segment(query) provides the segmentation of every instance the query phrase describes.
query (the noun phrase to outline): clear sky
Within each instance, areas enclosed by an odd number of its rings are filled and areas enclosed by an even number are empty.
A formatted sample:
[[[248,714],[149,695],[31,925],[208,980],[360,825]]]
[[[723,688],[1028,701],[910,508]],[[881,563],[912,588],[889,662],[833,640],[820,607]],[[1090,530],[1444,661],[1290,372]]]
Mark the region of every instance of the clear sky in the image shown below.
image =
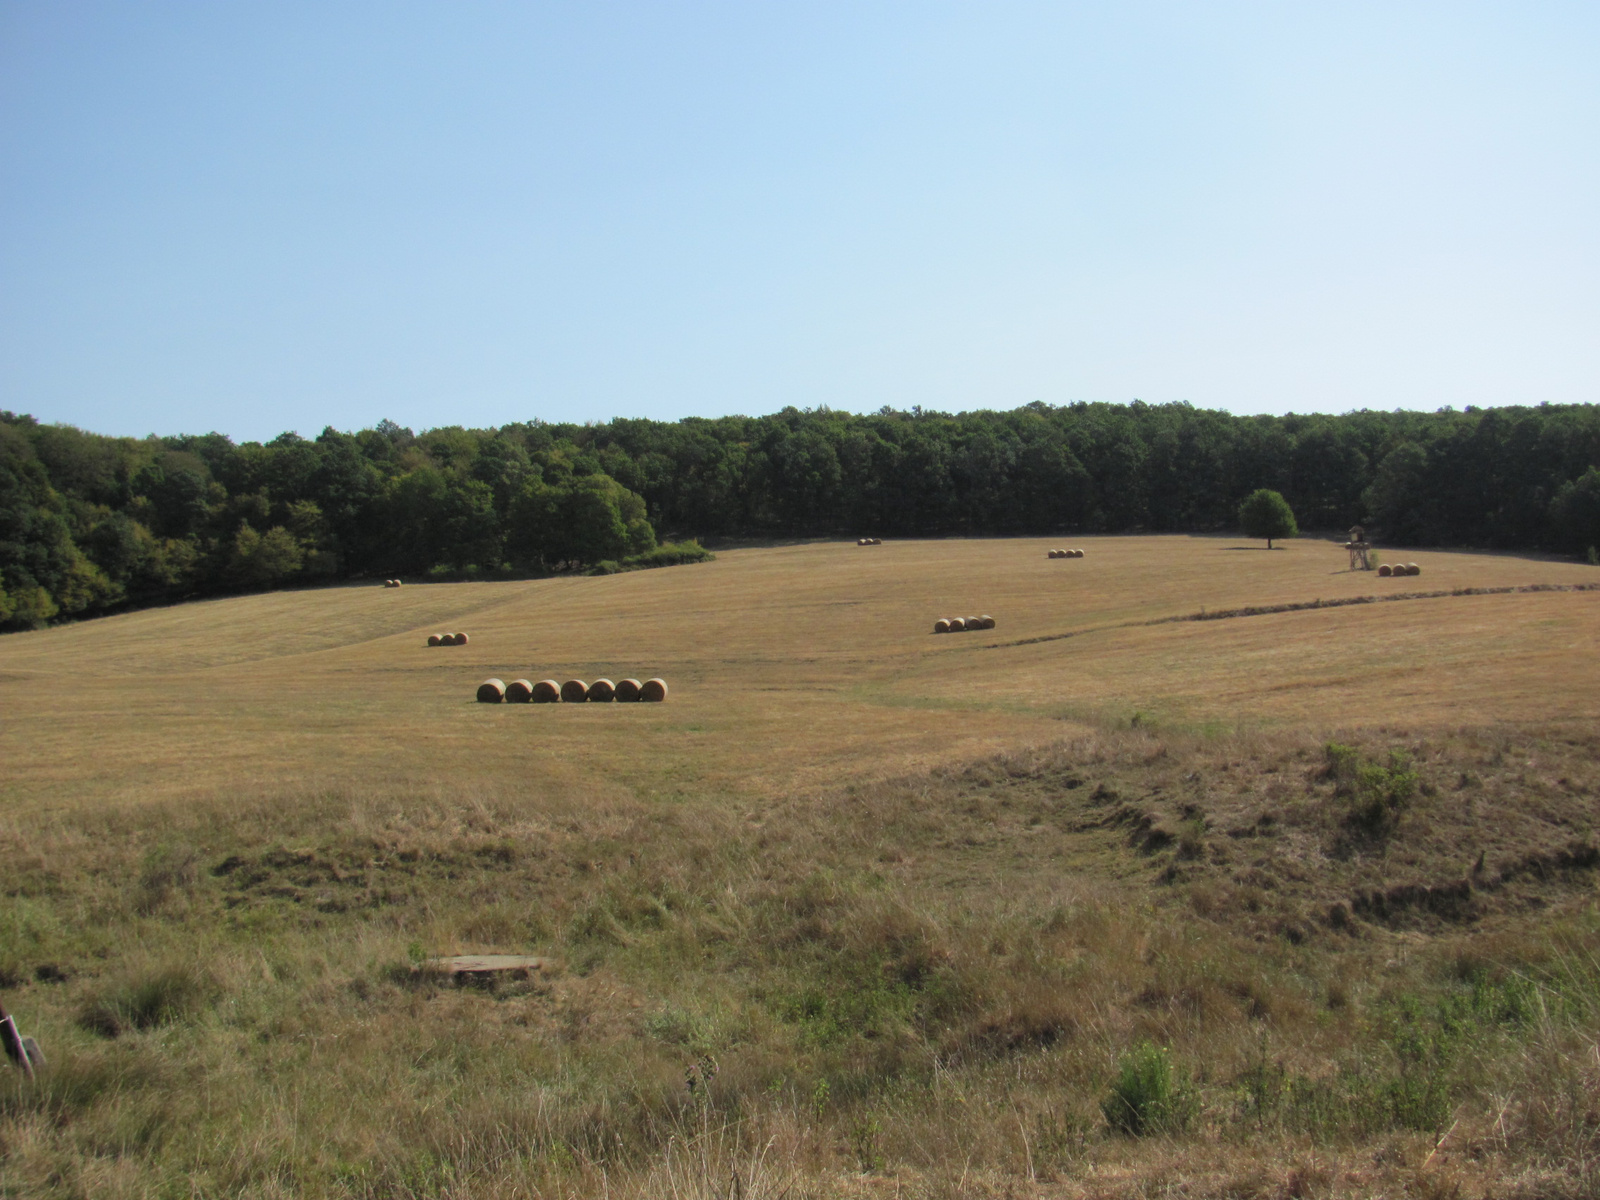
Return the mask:
[[[374,0],[0,0],[0,407],[111,434],[221,431],[241,440],[393,420],[412,426],[775,412],[780,407],[1008,409],[1034,400],[1183,401],[1245,413],[1600,401],[1600,5],[1591,0],[1260,2],[902,2]]]

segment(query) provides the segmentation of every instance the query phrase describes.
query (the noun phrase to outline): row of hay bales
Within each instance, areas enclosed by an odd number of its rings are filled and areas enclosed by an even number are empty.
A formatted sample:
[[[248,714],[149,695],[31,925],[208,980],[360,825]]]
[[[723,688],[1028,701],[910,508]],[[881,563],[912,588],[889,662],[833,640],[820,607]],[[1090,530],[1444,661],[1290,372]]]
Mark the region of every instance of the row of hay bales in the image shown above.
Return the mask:
[[[981,616],[942,618],[935,622],[933,632],[937,634],[942,633],[982,630],[995,628],[995,619],[990,615]]]
[[[1062,558],[1083,558],[1085,553],[1083,549],[1052,549],[1047,552],[1047,557],[1051,559]]]
[[[402,586],[402,581],[398,579],[387,579],[383,581],[383,586],[387,588],[397,588]]]
[[[1376,571],[1380,577],[1398,577],[1419,575],[1421,570],[1417,563],[1413,562],[1406,564],[1395,564],[1391,567],[1387,564],[1381,564]]]
[[[577,679],[570,679],[562,683],[548,679],[534,682],[524,679],[513,680],[509,685],[496,678],[491,678],[479,685],[475,698],[482,703],[504,703],[662,702],[667,698],[668,686],[662,678],[653,678],[643,682],[630,678],[615,683],[603,678],[590,683]]]
[[[463,632],[453,633],[433,634],[428,636],[427,643],[429,647],[464,645],[468,644],[469,638],[467,634]]]
[[[883,540],[879,538],[859,538],[856,544],[859,546],[868,546],[881,545]]]

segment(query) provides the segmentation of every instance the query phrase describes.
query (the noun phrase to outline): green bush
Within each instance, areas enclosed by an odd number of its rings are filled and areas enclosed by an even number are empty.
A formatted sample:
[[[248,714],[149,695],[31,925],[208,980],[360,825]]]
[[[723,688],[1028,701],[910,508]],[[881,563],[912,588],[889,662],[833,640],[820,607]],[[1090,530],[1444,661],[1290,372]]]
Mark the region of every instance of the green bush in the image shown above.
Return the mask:
[[[1330,742],[1324,748],[1325,760],[1324,777],[1333,782],[1335,795],[1351,802],[1347,817],[1350,824],[1375,837],[1386,836],[1392,832],[1411,803],[1418,788],[1418,776],[1407,754],[1401,750],[1391,750],[1387,765],[1365,761],[1356,747]]]
[[[664,543],[645,552],[629,556],[622,561],[624,568],[635,568],[656,567],[708,561],[715,557],[695,539],[674,543]]]
[[[1135,1137],[1180,1131],[1189,1123],[1193,1109],[1192,1097],[1173,1070],[1168,1050],[1142,1041],[1120,1059],[1118,1076],[1109,1095],[1101,1102],[1101,1110],[1108,1124],[1114,1131]]]
[[[1388,766],[1372,763],[1363,764],[1358,772],[1356,784],[1356,799],[1351,812],[1352,821],[1375,836],[1385,836],[1393,831],[1415,795],[1418,779],[1407,755],[1402,750],[1391,751]]]
[[[605,575],[634,570],[655,568],[712,560],[715,556],[694,540],[675,543],[665,543],[643,552],[627,556],[621,559],[608,559],[595,564],[590,573],[596,575]]]

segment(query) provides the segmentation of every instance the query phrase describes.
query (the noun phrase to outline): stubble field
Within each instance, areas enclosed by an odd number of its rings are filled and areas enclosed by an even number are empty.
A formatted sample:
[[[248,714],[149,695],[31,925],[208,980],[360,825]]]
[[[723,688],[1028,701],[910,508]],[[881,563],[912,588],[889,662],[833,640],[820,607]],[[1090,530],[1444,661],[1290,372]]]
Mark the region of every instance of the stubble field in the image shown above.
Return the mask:
[[[1585,565],[1513,555],[1417,552],[1418,578],[1348,571],[1341,548],[1304,539],[1275,550],[1220,537],[801,544],[723,552],[714,563],[631,574],[504,583],[347,587],[211,601],[0,639],[0,995],[53,1057],[37,1084],[8,1078],[0,1098],[0,1195],[1156,1194],[1585,1194],[1597,1176],[1594,870],[1600,654],[1600,575]],[[477,705],[472,692],[487,678],[667,678],[665,705]],[[529,981],[457,990],[410,970],[428,955],[533,952],[549,963]],[[1144,1130],[1120,1128],[1105,1100],[1141,1061],[1171,1083]],[[936,617],[986,613],[995,630],[933,636]],[[427,649],[427,634],[467,630],[469,646]],[[1083,545],[1085,559],[1048,560],[1049,546]]]

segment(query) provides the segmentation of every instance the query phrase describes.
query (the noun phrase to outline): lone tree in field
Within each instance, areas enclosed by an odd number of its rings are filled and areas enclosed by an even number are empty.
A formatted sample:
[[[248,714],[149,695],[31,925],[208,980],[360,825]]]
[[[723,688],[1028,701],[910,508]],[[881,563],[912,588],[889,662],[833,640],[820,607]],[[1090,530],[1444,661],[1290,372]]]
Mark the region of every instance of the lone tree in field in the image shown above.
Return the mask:
[[[1267,539],[1269,551],[1274,538],[1291,538],[1298,535],[1298,527],[1292,510],[1281,494],[1269,489],[1257,489],[1243,501],[1239,509],[1239,520],[1246,537]]]

